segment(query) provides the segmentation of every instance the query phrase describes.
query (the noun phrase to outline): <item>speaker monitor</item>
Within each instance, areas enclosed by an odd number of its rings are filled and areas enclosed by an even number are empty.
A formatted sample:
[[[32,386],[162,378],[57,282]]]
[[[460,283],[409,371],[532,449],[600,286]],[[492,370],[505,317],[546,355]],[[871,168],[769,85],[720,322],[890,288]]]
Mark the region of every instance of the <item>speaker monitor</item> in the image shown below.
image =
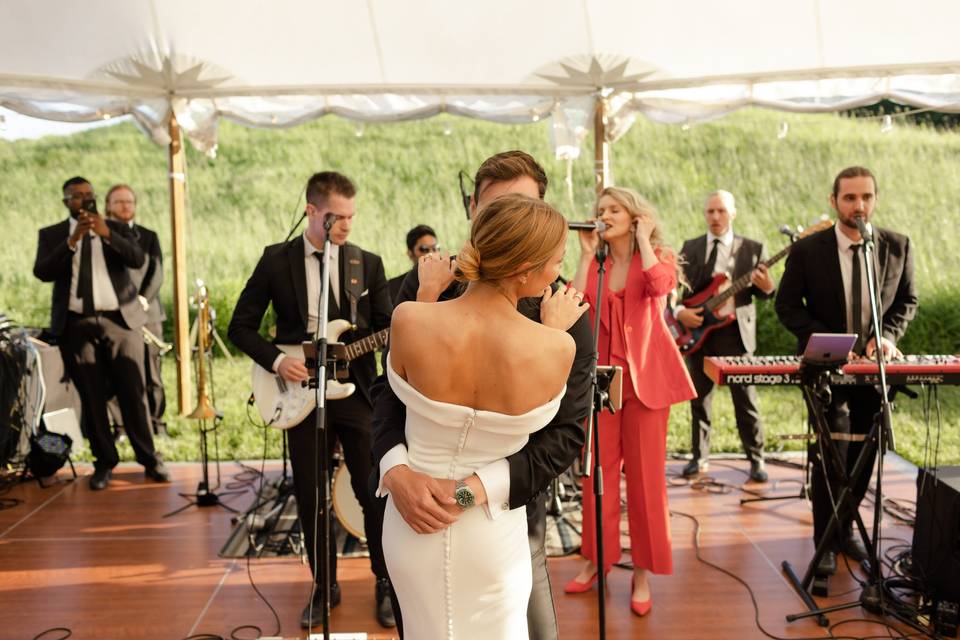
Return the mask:
[[[919,469],[917,481],[917,508],[912,550],[915,572],[936,599],[960,603],[960,465],[935,469]]]

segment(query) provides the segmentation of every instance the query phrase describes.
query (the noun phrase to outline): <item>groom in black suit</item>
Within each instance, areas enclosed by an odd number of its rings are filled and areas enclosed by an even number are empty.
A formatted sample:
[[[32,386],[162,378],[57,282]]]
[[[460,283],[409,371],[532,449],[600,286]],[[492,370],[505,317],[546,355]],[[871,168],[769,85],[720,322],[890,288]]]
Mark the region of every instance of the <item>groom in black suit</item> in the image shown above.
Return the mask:
[[[874,227],[875,257],[882,336],[873,336],[862,239],[856,223],[857,217],[869,225],[876,204],[878,191],[875,177],[867,168],[854,166],[841,171],[835,179],[830,202],[837,214],[837,222],[833,227],[799,240],[792,247],[776,299],[776,311],[781,321],[798,339],[798,352],[802,353],[812,333],[855,333],[861,336],[854,348],[854,356],[874,357],[878,344],[887,358],[901,355],[895,344],[903,335],[917,308],[917,297],[913,280],[913,256],[908,236]],[[882,399],[873,386],[834,386],[826,417],[832,433],[842,436],[834,441],[845,462],[848,475],[865,443],[843,437],[868,434]],[[821,459],[821,447],[814,443],[809,456],[813,464],[812,493],[815,543],[820,544],[833,511],[831,496],[837,497],[843,488],[828,462]],[[836,570],[836,552],[841,551],[856,560],[866,559],[866,550],[852,528],[853,511],[845,507],[840,512],[839,536],[828,542],[828,550],[819,563],[818,574],[833,574]],[[864,472],[852,488],[852,509],[859,507],[871,476]],[[825,462],[828,470],[825,478],[822,470]]]
[[[297,345],[312,338],[317,327],[321,289],[322,250],[326,236],[324,221],[329,214],[337,218],[330,231],[332,245],[331,278],[328,319],[347,319],[358,328],[342,334],[340,339],[347,344],[390,326],[392,308],[381,258],[347,242],[355,213],[355,187],[347,177],[329,170],[310,177],[306,189],[308,227],[304,233],[291,241],[267,247],[238,299],[228,330],[229,339],[260,366],[278,374],[295,385],[309,377],[302,359],[284,355],[274,344]],[[349,381],[356,385],[356,391],[346,398],[328,401],[326,412],[331,451],[335,435],[340,441],[355,495],[361,505],[373,572],[377,578],[376,595],[378,621],[384,626],[394,625],[381,542],[382,512],[371,508],[366,483],[371,471],[371,413],[370,386],[377,373],[374,353],[368,353],[349,362]],[[316,491],[319,480],[317,435],[313,412],[304,421],[287,431],[300,522],[315,582],[323,583],[317,558],[320,547],[314,524],[317,516]],[[320,589],[316,589],[302,616],[301,625],[305,628],[321,624]],[[261,337],[259,330],[264,314],[271,304],[276,316],[276,337],[273,344]],[[340,602],[340,590],[336,578],[336,549],[331,544],[331,607]]]
[[[137,298],[138,290],[129,270],[141,268],[145,261],[144,253],[127,225],[114,220],[106,220],[98,214],[93,186],[81,176],[66,180],[63,186],[63,202],[69,212],[69,219],[40,230],[33,274],[43,282],[53,282],[51,321],[51,332],[58,337],[65,364],[81,396],[84,424],[94,458],[95,469],[90,481],[90,488],[97,491],[106,488],[119,458],[108,416],[106,383],[110,384],[118,399],[124,426],[138,462],[144,466],[147,477],[158,482],[168,482],[170,478],[155,451],[146,410],[143,367],[144,345],[141,330],[148,317]]]
[[[558,413],[548,425],[530,436],[528,444],[519,452],[477,471],[486,496],[484,508],[490,517],[514,508],[526,507],[533,572],[533,585],[528,611],[528,627],[531,640],[552,640],[557,638],[557,625],[545,555],[546,501],[543,493],[552,480],[571,466],[584,445],[583,424],[590,411],[591,365],[594,355],[592,334],[587,314],[583,314],[569,330],[576,343],[576,355]],[[372,484],[380,484],[380,493],[390,492],[400,513],[408,523],[415,521],[422,530],[443,528],[430,514],[439,506],[434,497],[441,489],[435,480],[413,471],[406,465],[405,408],[382,375],[375,384],[374,455],[379,475],[371,479]],[[530,155],[520,151],[509,151],[488,158],[478,169],[471,206],[471,215],[481,205],[505,193],[517,193],[543,199],[547,186],[547,177],[542,168]],[[456,298],[463,291],[453,280],[449,261],[432,254],[420,258],[420,264],[406,276],[395,303],[411,300],[433,302]],[[518,311],[538,322],[550,311],[548,306],[541,307],[540,297],[519,300]],[[379,510],[383,511],[386,500],[378,500]]]

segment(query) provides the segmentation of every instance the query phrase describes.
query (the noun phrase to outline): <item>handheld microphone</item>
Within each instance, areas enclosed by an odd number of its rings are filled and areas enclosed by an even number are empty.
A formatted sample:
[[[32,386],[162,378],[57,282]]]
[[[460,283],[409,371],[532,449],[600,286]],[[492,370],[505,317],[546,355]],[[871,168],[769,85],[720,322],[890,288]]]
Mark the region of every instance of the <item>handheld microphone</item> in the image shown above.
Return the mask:
[[[608,228],[603,222],[599,221],[587,221],[583,222],[569,221],[567,223],[568,229],[579,231],[595,231],[602,233]]]
[[[854,221],[864,242],[867,244],[873,244],[873,232],[872,225],[864,220],[861,216],[854,217]]]

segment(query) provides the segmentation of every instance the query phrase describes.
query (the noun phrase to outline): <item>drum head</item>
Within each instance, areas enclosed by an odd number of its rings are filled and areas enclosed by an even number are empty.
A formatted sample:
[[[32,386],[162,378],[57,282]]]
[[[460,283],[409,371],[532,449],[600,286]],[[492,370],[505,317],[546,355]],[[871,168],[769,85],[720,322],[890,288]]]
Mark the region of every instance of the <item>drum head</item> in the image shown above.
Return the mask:
[[[351,477],[346,464],[340,464],[333,477],[332,498],[334,514],[343,527],[350,533],[359,539],[365,540],[363,514],[360,504],[354,494],[351,484]]]

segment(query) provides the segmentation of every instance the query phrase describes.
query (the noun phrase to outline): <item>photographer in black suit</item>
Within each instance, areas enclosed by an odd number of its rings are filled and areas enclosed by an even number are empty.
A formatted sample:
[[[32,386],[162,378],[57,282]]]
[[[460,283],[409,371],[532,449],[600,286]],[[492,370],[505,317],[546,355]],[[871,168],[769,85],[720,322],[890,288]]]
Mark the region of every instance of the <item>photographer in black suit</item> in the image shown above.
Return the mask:
[[[145,255],[145,263],[139,268],[130,272],[138,291],[138,296],[147,313],[146,330],[162,340],[165,314],[159,298],[159,293],[163,280],[163,262],[159,239],[156,233],[135,221],[137,200],[134,190],[127,184],[118,184],[111,187],[105,198],[108,217],[128,225]],[[161,376],[161,356],[159,346],[152,341],[145,344],[145,366],[146,398],[154,435],[167,432],[163,418],[165,411],[165,392]]]
[[[321,288],[322,250],[325,240],[324,220],[330,213],[337,218],[330,231],[332,246],[328,319],[345,319],[355,323],[358,330],[342,333],[341,340],[346,344],[390,326],[392,308],[381,258],[347,242],[355,214],[355,187],[347,177],[335,172],[319,172],[309,179],[306,189],[308,227],[302,235],[290,241],[266,247],[238,300],[228,330],[229,339],[258,364],[296,385],[309,377],[303,359],[284,355],[274,344],[297,344],[312,339],[317,328]],[[373,572],[377,578],[376,594],[378,622],[385,627],[394,626],[381,543],[382,511],[371,509],[366,483],[371,471],[372,440],[370,386],[376,375],[376,359],[372,352],[350,361],[348,379],[358,387],[350,397],[328,401],[326,417],[332,452],[335,437],[339,438],[355,494],[362,508]],[[319,481],[318,450],[320,446],[313,411],[302,423],[287,430],[301,528],[315,582],[323,584],[317,557],[320,547],[315,525],[317,518],[316,493]],[[321,624],[321,590],[317,588],[300,621],[304,628]],[[265,312],[271,304],[276,315],[276,337],[273,345],[257,333]],[[336,545],[331,543],[331,607],[340,603],[340,589],[336,579]]]
[[[879,340],[871,332],[871,315],[862,240],[856,218],[869,225],[877,202],[877,181],[869,169],[854,166],[841,171],[834,180],[830,203],[838,215],[835,226],[799,240],[792,247],[776,299],[775,307],[780,320],[798,339],[798,352],[802,353],[812,333],[857,333],[860,337],[851,356],[874,358]],[[896,346],[916,312],[918,301],[913,280],[913,257],[908,236],[874,227],[875,257],[881,332],[879,343],[886,358],[901,356]],[[849,475],[865,443],[855,438],[868,433],[881,406],[881,397],[873,386],[833,386],[826,417]],[[809,450],[813,466],[812,497],[815,543],[820,544],[833,511],[832,497],[839,496],[843,486],[827,460],[822,459],[820,445],[814,443]],[[852,529],[853,511],[842,507],[839,533],[819,562],[818,574],[832,574],[837,570],[836,552],[841,551],[857,561],[866,559],[867,553],[858,535]],[[852,488],[852,509],[856,509],[863,500],[871,475],[864,472]]]
[[[140,330],[146,321],[146,313],[137,298],[138,290],[131,278],[130,270],[140,268],[146,260],[128,225],[112,220],[106,220],[98,214],[93,186],[84,178],[74,177],[63,184],[63,202],[71,215],[67,220],[40,230],[33,274],[43,282],[53,282],[51,332],[58,337],[65,364],[81,396],[85,427],[95,461],[95,470],[90,481],[90,489],[105,489],[119,460],[107,413],[107,382],[116,394],[125,428],[138,462],[144,466],[148,477],[156,482],[168,482],[170,477],[155,451],[144,400],[143,338]]]
[[[592,334],[587,313],[573,290],[561,289],[548,298],[522,298],[517,309],[529,318],[556,328],[567,328],[576,343],[576,354],[559,411],[548,425],[531,436],[527,445],[517,453],[477,471],[487,500],[483,507],[491,518],[504,511],[526,507],[533,576],[533,586],[528,611],[528,626],[531,640],[548,640],[557,638],[557,625],[545,555],[546,499],[543,492],[553,479],[570,467],[584,444],[583,424],[591,409],[591,364],[594,355]],[[391,494],[399,512],[415,530],[438,531],[448,527],[451,521],[437,499],[453,496],[453,487],[412,469],[407,465],[405,432],[406,408],[382,376],[375,385],[374,454],[379,473],[372,480],[381,495]],[[526,152],[509,151],[487,158],[478,170],[470,207],[472,215],[482,205],[507,192],[542,198],[547,188],[547,177],[541,166]],[[398,305],[404,301],[436,302],[456,298],[463,290],[453,282],[452,262],[435,252],[420,257],[419,266],[407,275],[396,301]],[[386,500],[378,500],[379,510],[383,511]]]

